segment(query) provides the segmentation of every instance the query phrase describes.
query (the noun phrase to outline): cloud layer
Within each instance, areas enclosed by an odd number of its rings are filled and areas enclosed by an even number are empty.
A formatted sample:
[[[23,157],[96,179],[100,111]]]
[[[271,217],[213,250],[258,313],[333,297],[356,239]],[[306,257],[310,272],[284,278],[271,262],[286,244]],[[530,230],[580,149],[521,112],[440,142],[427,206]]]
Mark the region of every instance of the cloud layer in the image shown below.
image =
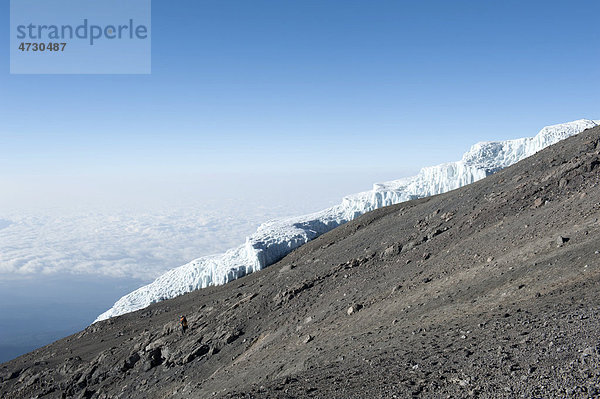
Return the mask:
[[[255,232],[260,224],[275,218],[300,215],[320,210],[340,202],[344,194],[370,189],[372,182],[391,177],[374,172],[330,172],[321,173],[241,175],[205,178],[187,177],[171,180],[141,181],[130,178],[115,179],[48,178],[44,185],[42,179],[28,178],[8,180],[0,178],[0,184],[7,195],[0,198],[0,280],[44,274],[96,275],[140,280],[146,284],[166,271],[202,256],[220,253],[244,243],[246,237]]]
[[[142,210],[102,210],[96,209],[57,211],[22,212],[0,215],[0,278],[19,275],[58,273],[92,274],[148,280],[153,279],[167,270],[185,263],[199,256],[222,252],[244,242],[246,236],[252,233],[261,222],[288,214],[290,210],[285,207],[266,207],[252,202],[230,201],[217,204],[169,209],[158,208]]]

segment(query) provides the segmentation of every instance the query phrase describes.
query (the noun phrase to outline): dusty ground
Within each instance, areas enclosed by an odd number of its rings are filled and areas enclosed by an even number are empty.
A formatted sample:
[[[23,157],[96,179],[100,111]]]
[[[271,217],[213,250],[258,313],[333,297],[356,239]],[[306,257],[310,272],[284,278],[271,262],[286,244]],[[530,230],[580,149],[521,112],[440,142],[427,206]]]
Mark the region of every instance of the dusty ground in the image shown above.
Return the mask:
[[[446,194],[376,210],[305,245],[271,267],[224,286],[201,290],[124,316],[90,326],[86,330],[0,366],[0,397],[187,398],[191,397],[254,398],[549,397],[600,397],[600,128],[594,128],[562,142],[480,182]],[[191,329],[183,336],[176,327],[179,314],[187,314]]]

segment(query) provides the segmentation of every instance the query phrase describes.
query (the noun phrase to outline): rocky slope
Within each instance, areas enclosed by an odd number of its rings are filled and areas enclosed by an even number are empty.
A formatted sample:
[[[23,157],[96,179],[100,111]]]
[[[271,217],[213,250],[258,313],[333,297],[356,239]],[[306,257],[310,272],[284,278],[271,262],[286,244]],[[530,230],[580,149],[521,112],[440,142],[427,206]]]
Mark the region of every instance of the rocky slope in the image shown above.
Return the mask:
[[[15,398],[47,397],[128,398],[269,398],[518,397],[600,397],[600,127],[595,127],[550,147],[483,180],[448,193],[375,210],[313,240],[270,267],[224,285],[196,291],[134,312],[95,324],[81,332],[0,366],[0,397]],[[186,313],[191,327],[185,335],[177,331],[177,319]]]

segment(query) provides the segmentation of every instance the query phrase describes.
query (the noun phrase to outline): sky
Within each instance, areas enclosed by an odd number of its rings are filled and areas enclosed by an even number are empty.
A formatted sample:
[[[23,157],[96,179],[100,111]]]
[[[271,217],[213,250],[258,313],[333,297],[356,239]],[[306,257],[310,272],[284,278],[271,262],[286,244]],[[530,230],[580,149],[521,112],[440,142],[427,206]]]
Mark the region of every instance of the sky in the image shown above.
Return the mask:
[[[0,361],[83,327],[121,296],[166,270],[200,256],[220,252],[238,244],[262,222],[272,218],[315,211],[338,202],[344,194],[371,189],[372,183],[413,175],[421,167],[457,160],[475,142],[533,136],[544,126],[583,118],[600,119],[600,99],[596,94],[600,80],[600,33],[592,20],[600,11],[599,1],[492,1],[218,0],[152,1],[152,73],[148,75],[9,75],[9,40],[0,40],[0,52],[7,54],[0,65],[0,285],[0,304],[28,291],[29,298],[0,311]],[[42,304],[53,303],[58,316],[37,324]],[[23,333],[33,325],[44,325],[38,336],[23,343]],[[0,6],[4,34],[8,34],[9,1]],[[17,315],[25,318],[18,332],[11,320]],[[85,288],[60,290],[60,285]]]
[[[456,159],[475,141],[532,135],[545,125],[583,118],[597,118],[598,52],[599,34],[589,19],[600,10],[599,2],[508,1],[500,2],[464,1],[196,1],[152,2],[152,75],[91,75],[8,75],[8,61],[0,64],[0,171],[11,180],[24,176],[100,175],[107,176],[196,173],[213,175],[243,171],[259,174],[294,171],[412,168]],[[0,41],[0,50],[8,55],[8,41]]]

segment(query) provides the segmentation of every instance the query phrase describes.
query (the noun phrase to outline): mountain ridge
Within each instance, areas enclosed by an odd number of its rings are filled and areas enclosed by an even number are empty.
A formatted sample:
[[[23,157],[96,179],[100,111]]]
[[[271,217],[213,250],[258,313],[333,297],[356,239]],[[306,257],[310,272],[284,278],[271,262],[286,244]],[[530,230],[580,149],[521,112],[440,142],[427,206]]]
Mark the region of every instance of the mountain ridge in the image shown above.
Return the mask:
[[[293,250],[328,231],[374,209],[449,191],[477,181],[525,158],[548,146],[599,124],[597,120],[580,119],[576,121],[544,127],[536,136],[532,137],[502,141],[481,142],[472,146],[459,161],[422,168],[418,175],[388,182],[374,184],[373,190],[346,196],[339,205],[311,214],[269,221],[259,226],[256,233],[248,237],[245,244],[221,254],[202,257],[165,273],[153,282],[134,291],[118,300],[111,309],[98,316],[97,321],[143,308],[153,303],[212,285],[225,284],[245,275],[272,265]]]
[[[0,396],[15,398],[183,398],[192,397],[239,398],[280,398],[503,397],[591,398],[600,395],[600,139],[600,127],[595,127],[551,146],[487,178],[453,191],[374,210],[309,242],[270,267],[221,286],[210,287],[152,305],[148,308],[99,322],[78,333],[0,366]],[[191,326],[184,335],[178,331],[178,317],[185,313]]]

